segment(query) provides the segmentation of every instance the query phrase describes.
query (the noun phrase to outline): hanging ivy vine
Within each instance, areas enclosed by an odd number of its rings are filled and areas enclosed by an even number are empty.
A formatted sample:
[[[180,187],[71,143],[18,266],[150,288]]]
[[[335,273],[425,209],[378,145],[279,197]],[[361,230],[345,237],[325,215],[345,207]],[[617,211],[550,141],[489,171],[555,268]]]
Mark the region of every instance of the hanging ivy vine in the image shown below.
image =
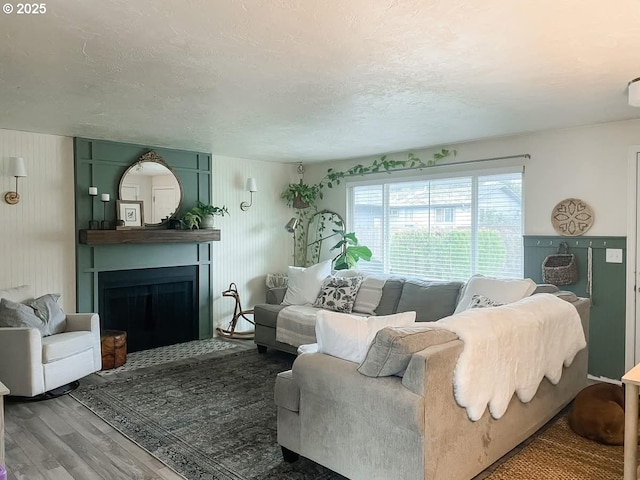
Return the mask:
[[[420,169],[435,166],[438,161],[442,159],[456,154],[455,150],[442,149],[441,151],[434,154],[432,159],[430,159],[425,162],[412,153],[408,153],[408,158],[405,160],[391,160],[385,155],[373,161],[371,165],[365,166],[361,164],[356,165],[345,171],[339,171],[329,168],[326,175],[317,185],[319,199],[323,198],[322,190],[325,186],[329,188],[339,185],[345,177],[362,175],[385,172],[390,173],[396,170],[405,169]]]
[[[338,186],[345,177],[359,176],[378,173],[391,173],[399,170],[414,169],[418,170],[435,166],[437,162],[445,158],[456,155],[456,150],[443,149],[434,154],[431,159],[424,161],[412,153],[408,153],[406,160],[397,160],[389,159],[387,155],[383,155],[379,159],[375,159],[370,165],[357,164],[344,171],[329,168],[326,175],[317,184],[305,184],[301,179],[299,183],[290,183],[281,194],[287,205],[297,210],[300,227],[294,237],[295,242],[294,261],[295,265],[301,265],[306,264],[305,223],[311,216],[318,212],[316,201],[323,198],[323,189]]]
[[[369,165],[358,164],[344,171],[341,171],[329,168],[326,175],[316,184],[305,184],[301,179],[299,183],[290,183],[281,194],[287,205],[298,209],[295,204],[296,198],[300,200],[306,205],[313,206],[318,199],[323,199],[323,188],[332,188],[340,184],[345,177],[364,175],[383,172],[390,173],[397,170],[406,169],[421,169],[435,166],[439,160],[456,154],[455,150],[442,149],[441,151],[435,153],[431,159],[424,161],[412,153],[408,153],[406,160],[393,160],[384,155],[374,161]]]

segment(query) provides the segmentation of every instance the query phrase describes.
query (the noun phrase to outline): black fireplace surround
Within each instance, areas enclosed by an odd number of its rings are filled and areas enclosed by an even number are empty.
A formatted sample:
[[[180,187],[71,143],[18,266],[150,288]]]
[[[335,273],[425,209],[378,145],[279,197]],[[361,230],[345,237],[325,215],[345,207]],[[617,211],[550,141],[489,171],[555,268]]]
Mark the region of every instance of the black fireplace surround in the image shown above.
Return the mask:
[[[99,272],[98,277],[99,313],[103,329],[122,330],[127,332],[127,352],[133,352],[198,339],[198,276],[197,265],[188,266],[109,271]]]

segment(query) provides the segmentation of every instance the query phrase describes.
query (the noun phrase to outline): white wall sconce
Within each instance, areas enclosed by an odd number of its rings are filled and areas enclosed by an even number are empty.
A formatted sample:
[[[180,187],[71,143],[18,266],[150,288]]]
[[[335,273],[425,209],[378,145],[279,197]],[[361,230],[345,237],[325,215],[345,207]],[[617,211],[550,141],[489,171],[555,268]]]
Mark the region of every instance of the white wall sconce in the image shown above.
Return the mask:
[[[631,81],[628,85],[628,102],[630,106],[640,107],[640,76]]]
[[[18,192],[18,178],[27,176],[23,157],[14,157],[10,159],[8,174],[16,178],[16,187],[15,191],[11,191],[6,193],[4,198],[6,203],[13,205],[17,204],[20,200],[20,196]]]
[[[250,201],[249,203],[245,202],[241,202],[240,207],[242,211],[247,211],[252,205],[252,198],[253,192],[257,192],[257,186],[256,179],[254,178],[248,178],[246,182],[246,190],[250,192],[251,198],[250,196]]]

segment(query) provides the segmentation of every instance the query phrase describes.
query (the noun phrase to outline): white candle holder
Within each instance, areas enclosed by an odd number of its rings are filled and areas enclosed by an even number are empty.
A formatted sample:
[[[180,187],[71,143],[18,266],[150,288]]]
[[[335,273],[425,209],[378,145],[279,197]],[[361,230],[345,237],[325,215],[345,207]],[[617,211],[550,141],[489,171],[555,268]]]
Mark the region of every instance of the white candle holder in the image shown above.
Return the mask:
[[[106,207],[110,200],[110,195],[108,194],[102,194],[101,196],[101,200],[103,203],[103,220],[101,225],[101,229],[106,230],[110,229],[111,227],[110,222],[107,221],[106,216]]]
[[[88,193],[92,200],[91,211],[92,218],[89,222],[89,229],[92,230],[96,230],[100,229],[100,223],[96,220],[93,218],[94,210],[94,205],[93,201],[98,194],[98,192],[97,187],[93,186],[89,186]]]

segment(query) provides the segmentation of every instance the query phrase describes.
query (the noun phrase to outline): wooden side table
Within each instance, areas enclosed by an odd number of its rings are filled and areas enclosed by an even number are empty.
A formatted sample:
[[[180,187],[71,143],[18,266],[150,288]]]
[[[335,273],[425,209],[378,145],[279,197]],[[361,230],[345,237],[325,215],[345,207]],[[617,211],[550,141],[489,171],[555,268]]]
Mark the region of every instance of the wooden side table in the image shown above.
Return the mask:
[[[640,381],[640,364],[634,367],[622,377],[622,381],[625,385],[625,426],[624,449],[624,480],[637,480],[637,468],[638,414],[638,400]]]
[[[102,371],[119,367],[126,363],[127,343],[127,335],[125,331],[111,330],[103,330],[101,333],[101,344],[102,366]]]
[[[0,465],[5,466],[5,453],[4,430],[4,396],[10,393],[9,389],[3,384],[0,381]]]

